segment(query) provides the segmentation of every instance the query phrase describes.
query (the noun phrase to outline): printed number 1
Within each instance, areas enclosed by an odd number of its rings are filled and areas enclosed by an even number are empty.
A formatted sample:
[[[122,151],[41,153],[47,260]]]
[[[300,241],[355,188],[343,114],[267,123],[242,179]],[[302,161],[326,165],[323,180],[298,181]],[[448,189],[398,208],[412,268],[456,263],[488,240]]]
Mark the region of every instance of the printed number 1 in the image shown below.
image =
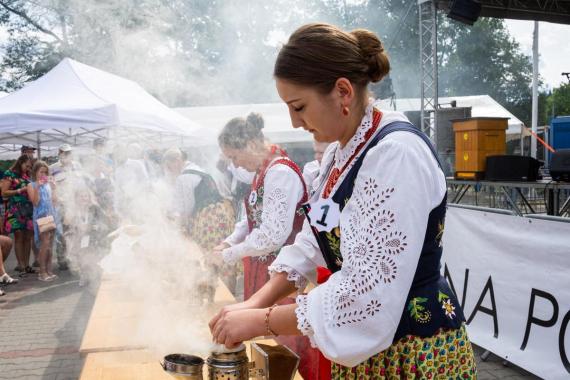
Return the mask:
[[[322,226],[327,227],[326,218],[329,211],[330,207],[329,205],[323,205],[322,207],[321,205],[321,210],[323,210],[323,214],[321,218],[321,219],[316,222],[317,223]]]

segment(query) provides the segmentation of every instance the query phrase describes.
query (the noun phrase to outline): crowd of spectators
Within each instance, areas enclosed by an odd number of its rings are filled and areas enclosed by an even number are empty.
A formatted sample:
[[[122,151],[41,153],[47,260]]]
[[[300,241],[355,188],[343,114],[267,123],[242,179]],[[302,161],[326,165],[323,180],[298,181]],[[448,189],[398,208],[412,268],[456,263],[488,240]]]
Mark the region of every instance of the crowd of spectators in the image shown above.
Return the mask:
[[[4,293],[10,284],[31,279],[46,282],[57,281],[57,272],[71,270],[78,273],[80,286],[97,278],[96,264],[109,249],[109,234],[121,226],[140,222],[134,195],[150,191],[159,181],[172,190],[170,205],[164,209],[171,220],[189,237],[205,250],[209,250],[232,230],[241,209],[243,184],[236,180],[236,169],[228,166],[227,162],[212,163],[210,173],[188,158],[186,153],[176,148],[166,150],[144,149],[137,143],[124,144],[116,143],[111,150],[105,139],[96,139],[89,152],[79,152],[67,143],[58,148],[57,160],[50,165],[37,157],[37,150],[30,146],[22,146],[20,156],[0,177],[2,201],[0,246],[3,259],[0,263],[0,296]],[[211,267],[216,274],[222,273],[232,291],[235,287],[236,269]],[[16,253],[16,268],[5,268],[4,263],[12,250]]]

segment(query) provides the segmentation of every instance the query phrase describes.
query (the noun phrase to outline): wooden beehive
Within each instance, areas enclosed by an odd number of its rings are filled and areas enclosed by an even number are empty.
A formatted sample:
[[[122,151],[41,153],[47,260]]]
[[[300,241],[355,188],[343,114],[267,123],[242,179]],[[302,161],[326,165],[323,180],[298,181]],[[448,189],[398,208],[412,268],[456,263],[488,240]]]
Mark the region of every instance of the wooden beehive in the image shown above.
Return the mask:
[[[482,179],[484,175],[487,156],[496,155],[504,155],[506,152],[506,130],[508,126],[508,118],[482,117],[474,117],[462,119],[452,120],[453,129],[455,134],[455,150],[456,154],[455,167],[455,179]]]

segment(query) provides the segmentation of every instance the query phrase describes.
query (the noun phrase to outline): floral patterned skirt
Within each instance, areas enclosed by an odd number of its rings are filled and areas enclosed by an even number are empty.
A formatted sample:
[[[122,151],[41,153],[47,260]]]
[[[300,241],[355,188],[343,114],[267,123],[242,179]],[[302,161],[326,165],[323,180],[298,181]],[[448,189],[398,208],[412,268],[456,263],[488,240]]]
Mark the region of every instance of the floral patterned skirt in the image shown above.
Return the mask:
[[[432,337],[424,338],[412,336],[407,336],[401,339],[385,350],[354,367],[345,367],[335,363],[332,364],[332,379],[362,380],[369,379],[377,380],[392,379],[444,379],[448,380],[476,379],[476,366],[473,351],[466,332],[465,324],[459,329],[454,330],[442,329]]]
[[[5,213],[4,226],[4,230],[7,235],[16,231],[34,231],[32,216],[33,218],[33,204],[29,201],[24,201],[22,202],[9,202]]]
[[[194,219],[190,234],[193,240],[206,251],[210,251],[224,239],[232,233],[236,219],[233,207],[229,200],[225,200],[220,202],[209,205],[197,213]]]
[[[233,206],[229,200],[223,200],[223,201],[211,204],[197,213],[193,221],[190,233],[191,238],[205,251],[205,254],[211,254],[212,249],[230,235],[233,231],[236,220],[236,216]],[[219,276],[225,283],[233,294],[235,294],[236,280],[240,266],[230,265],[225,264],[220,267],[209,267],[208,270],[210,279],[215,284],[215,279]]]

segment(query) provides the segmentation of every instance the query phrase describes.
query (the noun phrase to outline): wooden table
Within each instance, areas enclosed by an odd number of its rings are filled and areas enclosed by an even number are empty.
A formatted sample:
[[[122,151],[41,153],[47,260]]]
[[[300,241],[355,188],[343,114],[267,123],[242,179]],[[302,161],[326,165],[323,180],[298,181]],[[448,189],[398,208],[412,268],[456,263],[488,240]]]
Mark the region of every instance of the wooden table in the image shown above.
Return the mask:
[[[80,380],[173,380],[173,377],[163,370],[160,363],[163,358],[144,350],[134,350],[91,353],[87,355],[81,375]],[[256,342],[272,345],[276,343],[272,340],[262,340]],[[204,379],[207,379],[207,365],[204,363],[203,372]],[[294,380],[302,380],[302,377],[297,373]],[[250,349],[250,344],[246,342],[247,350],[249,357]]]
[[[85,362],[79,379],[84,380],[148,380],[172,380],[172,377],[165,372],[161,367],[159,363],[160,358],[157,358],[146,350],[128,350],[124,351],[115,351],[90,353],[86,355]]]
[[[104,279],[101,283],[80,347],[80,355],[97,352],[115,351],[146,348],[149,340],[140,335],[146,331],[152,330],[153,326],[143,324],[146,319],[141,320],[140,316],[154,311],[151,306],[145,305],[140,301],[133,301],[129,295],[128,287],[122,281],[115,279]],[[200,324],[205,335],[209,334],[206,324],[210,317],[225,305],[235,303],[235,299],[224,284],[220,281],[217,286],[213,304],[200,307],[201,319],[193,322]],[[172,310],[183,310],[184,300],[172,300],[169,304]],[[191,323],[196,316],[188,314],[187,323]],[[177,318],[176,323],[185,323],[185,319]],[[173,335],[177,330],[172,326]]]
[[[171,376],[162,369],[160,362],[166,353],[160,353],[150,349],[148,343],[140,339],[138,332],[141,328],[140,316],[150,311],[139,301],[133,301],[129,294],[127,285],[119,279],[113,278],[104,278],[101,283],[80,348],[80,354],[86,357],[80,380],[158,380],[164,379],[173,380]],[[218,282],[213,304],[204,306],[201,310],[206,315],[202,318],[204,335],[209,336],[206,321],[223,306],[235,302],[234,298],[222,282]],[[200,356],[206,359],[207,352],[184,352]],[[180,326],[172,326],[173,335],[180,331]],[[261,340],[260,343],[275,344],[274,340]],[[188,314],[188,321],[197,316]],[[249,343],[246,342],[248,355],[250,352]],[[207,375],[207,366],[204,364],[204,374]],[[298,373],[294,379],[302,379]],[[176,353],[176,349],[167,353]]]

